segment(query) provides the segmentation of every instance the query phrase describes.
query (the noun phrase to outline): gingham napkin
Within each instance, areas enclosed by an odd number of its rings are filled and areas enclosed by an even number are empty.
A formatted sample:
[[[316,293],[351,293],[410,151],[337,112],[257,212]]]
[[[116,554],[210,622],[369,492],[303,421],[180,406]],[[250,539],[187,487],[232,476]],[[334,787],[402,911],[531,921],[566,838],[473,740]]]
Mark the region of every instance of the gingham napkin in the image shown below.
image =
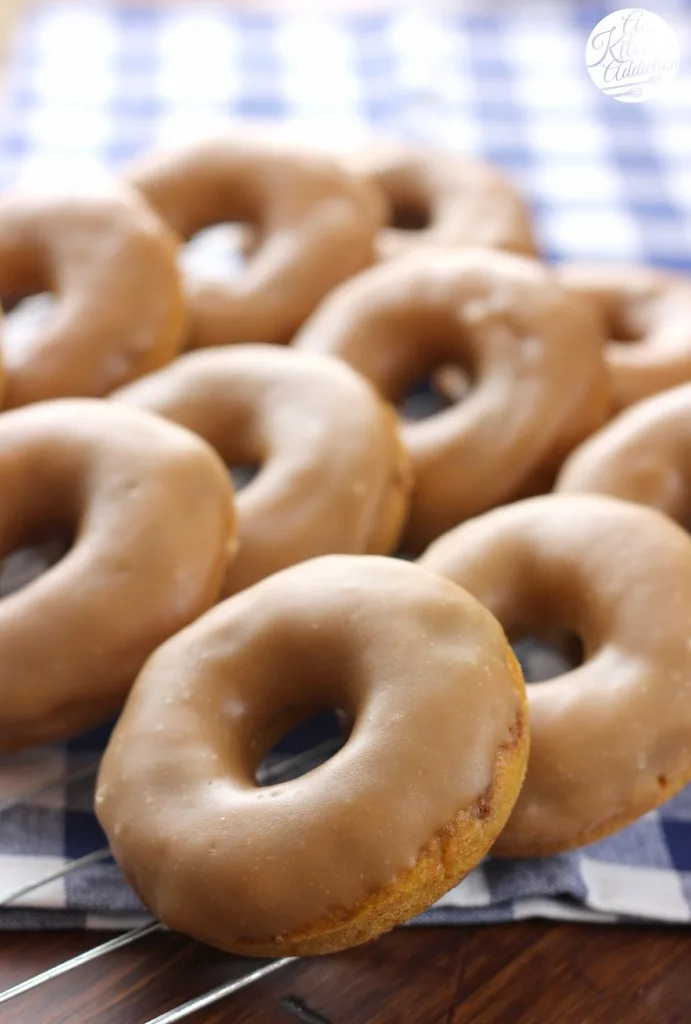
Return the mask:
[[[450,146],[495,161],[509,172],[530,200],[545,257],[643,261],[691,271],[691,83],[683,72],[662,96],[646,103],[621,103],[599,94],[586,73],[583,48],[592,28],[612,7],[574,1],[492,11],[486,4],[475,12],[438,14],[411,11],[333,17],[236,13],[195,3],[175,7],[51,5],[35,12],[18,39],[6,94],[0,138],[0,183],[77,181],[121,165],[141,150],[205,134],[235,119],[283,121],[295,137],[332,149],[360,141],[372,131]],[[691,920],[691,788],[672,801],[614,837],[579,851],[540,861],[487,861],[417,922],[454,925],[531,917],[608,921],[621,917],[683,923]],[[91,812],[92,779],[81,776],[10,808],[26,792],[95,764],[107,733],[103,730],[75,742],[0,760],[0,895],[106,844]],[[142,910],[112,862],[94,864],[31,895],[0,914],[0,927],[118,926],[141,921]],[[683,62],[691,57],[691,4],[653,5],[679,33]]]

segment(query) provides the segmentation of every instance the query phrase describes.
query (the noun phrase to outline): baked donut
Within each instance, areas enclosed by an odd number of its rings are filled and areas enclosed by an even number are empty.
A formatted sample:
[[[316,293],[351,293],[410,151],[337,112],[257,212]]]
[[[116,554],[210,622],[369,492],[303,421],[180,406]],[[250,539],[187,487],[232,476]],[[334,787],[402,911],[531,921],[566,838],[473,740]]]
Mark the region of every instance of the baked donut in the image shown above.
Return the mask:
[[[378,242],[378,257],[383,260],[399,257],[422,247],[434,246],[455,248],[468,245],[502,249],[530,255],[536,252],[528,210],[518,192],[505,175],[495,167],[449,151],[422,150],[398,144],[369,146],[345,159],[345,165],[382,193],[389,214],[388,223],[380,232]]]
[[[0,408],[2,408],[5,388],[5,372],[3,350],[3,343],[4,339],[3,332],[3,312],[1,304],[0,307]]]
[[[396,546],[404,525],[411,483],[409,460],[400,440],[395,414],[379,398],[373,388],[343,363],[329,357],[264,345],[247,345],[189,353],[168,367],[116,393],[113,398],[143,407],[193,430],[214,446],[228,465],[260,465],[260,471],[237,496],[239,549],[225,577],[224,594],[230,595],[280,569],[318,555],[333,553],[390,553]]]
[[[498,509],[461,526],[433,544],[419,563],[464,587],[493,612],[508,632],[560,628],[575,631],[584,647],[583,663],[570,672],[528,688],[531,749],[526,781],[513,812],[492,853],[511,856],[543,856],[574,848],[611,834],[671,797],[691,779],[691,648],[688,623],[691,604],[691,540],[670,519],[650,509],[606,497],[579,495],[547,495]]]
[[[575,450],[564,465],[557,481],[556,490],[562,492],[585,492],[606,494],[657,508],[687,527],[691,524],[691,382],[651,397],[622,412],[613,420]]]
[[[249,955],[323,954],[367,941],[421,911],[458,882],[483,856],[501,829],[521,787],[527,756],[525,694],[520,670],[500,626],[484,608],[457,587],[405,561],[368,556],[325,556],[284,570],[223,603],[160,648],[141,672],[103,758],[97,786],[96,810],[120,866],[142,900],[166,924],[220,948]],[[331,705],[345,711],[353,725],[344,747],[325,763],[294,781],[258,788],[254,774],[265,752],[297,721]]]
[[[206,444],[189,432],[142,411],[93,399],[48,401],[0,416],[0,556],[67,530],[74,542],[64,558],[33,582],[0,600],[0,751],[6,751],[69,736],[110,716],[120,705],[144,661],[160,643],[207,609],[218,597],[225,565],[225,550],[233,515],[232,490],[222,463]]]
[[[616,412],[652,394],[691,380],[691,278],[645,267],[600,265],[566,265],[558,268],[560,280],[572,292],[590,301],[603,320],[606,334],[611,339],[605,348],[605,359],[611,380],[612,403]]]
[[[0,294],[18,300],[41,292],[54,292],[57,303],[48,321],[31,337],[16,337],[5,331],[4,354],[7,378],[6,407],[16,407],[51,398],[75,396],[100,397],[117,387],[170,361],[180,349],[183,339],[185,309],[181,280],[176,266],[176,240],[133,190],[122,186],[85,193],[55,196],[14,193],[0,198]]]
[[[237,220],[251,225],[257,231],[248,263],[236,280],[188,279],[191,319],[190,348],[242,342],[286,343],[319,302],[338,283],[372,263],[374,256],[374,240],[383,216],[382,205],[374,191],[324,157],[290,148],[288,144],[229,134],[221,138],[195,144],[181,150],[144,159],[129,172],[130,180],[184,240],[214,225]]]
[[[535,260],[490,250],[468,249],[422,253],[371,269],[334,291],[296,337],[296,348],[336,354],[372,381],[383,396],[398,405],[412,386],[444,364],[461,364],[475,383],[467,399],[424,420],[404,423],[403,437],[412,457],[415,486],[405,540],[407,549],[419,552],[427,543],[462,520],[518,496],[538,470],[557,461],[605,420],[608,409],[601,335],[588,307],[565,293],[548,269]]]

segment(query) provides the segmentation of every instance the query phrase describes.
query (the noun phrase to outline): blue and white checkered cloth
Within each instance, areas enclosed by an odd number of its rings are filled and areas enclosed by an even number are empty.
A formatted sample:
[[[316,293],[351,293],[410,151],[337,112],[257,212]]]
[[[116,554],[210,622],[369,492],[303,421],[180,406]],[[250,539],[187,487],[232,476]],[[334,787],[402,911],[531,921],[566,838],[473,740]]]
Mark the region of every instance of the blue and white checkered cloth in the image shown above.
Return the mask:
[[[54,4],[36,11],[18,38],[0,123],[0,184],[76,182],[122,165],[142,150],[208,134],[237,119],[282,121],[291,136],[328,149],[364,141],[372,131],[452,147],[503,165],[531,202],[543,254],[548,258],[639,261],[691,271],[691,82],[685,69],[661,96],[646,103],[619,103],[600,94],[588,78],[584,59],[585,41],[597,21],[617,5],[556,1],[550,5],[508,7],[493,15],[490,3],[464,13],[404,12],[334,16],[239,13],[196,3],[165,8],[128,4],[120,8]],[[418,920],[422,923],[477,923],[537,916],[563,919],[609,921],[620,917],[669,922],[691,921],[691,788],[615,837],[578,851],[541,861],[487,861]],[[91,812],[91,781],[83,779],[58,786],[25,804],[1,810],[27,790],[95,761],[106,737],[104,732],[63,745],[0,760],[0,895],[106,843]],[[26,897],[11,910],[0,911],[0,927],[118,926],[140,921],[143,912],[113,863],[95,864]],[[691,60],[691,3],[650,4],[679,34],[683,66]]]

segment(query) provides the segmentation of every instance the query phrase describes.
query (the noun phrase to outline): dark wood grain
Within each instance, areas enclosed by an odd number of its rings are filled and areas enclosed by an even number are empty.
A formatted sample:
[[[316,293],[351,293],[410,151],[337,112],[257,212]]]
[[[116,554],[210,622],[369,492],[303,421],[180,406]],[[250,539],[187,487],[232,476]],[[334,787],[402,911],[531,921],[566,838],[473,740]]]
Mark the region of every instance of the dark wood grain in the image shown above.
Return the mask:
[[[303,1021],[337,1024],[646,1024],[689,1024],[691,1020],[691,987],[689,977],[691,934],[683,929],[637,928],[528,923],[471,928],[399,930],[368,946],[331,957],[301,961],[190,1019],[193,1024],[295,1024],[301,1020],[287,1006],[307,1008]],[[158,1013],[246,971],[257,963],[230,958],[177,935],[161,934],[117,952],[0,1009],[0,1024],[142,1024]],[[0,936],[0,988],[6,987],[79,952],[105,936],[32,933]]]

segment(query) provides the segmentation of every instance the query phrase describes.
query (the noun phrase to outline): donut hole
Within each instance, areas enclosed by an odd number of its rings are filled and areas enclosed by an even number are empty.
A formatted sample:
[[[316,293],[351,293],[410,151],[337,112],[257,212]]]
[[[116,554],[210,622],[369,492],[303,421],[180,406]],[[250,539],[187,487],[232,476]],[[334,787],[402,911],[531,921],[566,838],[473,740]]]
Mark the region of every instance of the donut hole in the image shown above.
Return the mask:
[[[226,415],[219,418],[203,435],[206,441],[212,446],[223,461],[231,478],[234,490],[238,493],[251,485],[259,475],[268,456],[264,439],[261,435],[254,414],[240,403],[229,403]]]
[[[458,364],[445,363],[434,368],[422,379],[416,379],[408,388],[397,404],[399,415],[404,419],[410,421],[420,420],[439,413],[469,398],[474,382],[471,367]]]
[[[191,279],[200,278],[206,280],[225,280],[238,274],[243,268],[248,251],[251,235],[245,225],[240,224],[226,223],[206,228],[192,236],[182,249],[180,257],[180,263],[184,274]]]
[[[342,747],[346,739],[345,730],[346,714],[338,709],[319,709],[321,710],[292,711],[284,717],[283,723],[279,720],[275,725],[273,742],[270,748],[263,756],[255,771],[255,782],[261,787],[274,785],[303,776],[328,760]],[[280,733],[279,739],[275,738],[276,733]]]
[[[547,681],[571,671],[583,664],[585,657],[585,649],[583,641],[579,634],[570,629],[561,627],[540,627],[536,628],[517,626],[507,630],[508,638],[521,665],[527,683],[537,683]]]
[[[236,493],[241,491],[251,483],[260,471],[260,466],[256,463],[229,464],[227,467],[232,480],[233,486]]]
[[[50,529],[43,530],[10,551],[0,559],[0,598],[7,597],[19,591],[46,573],[66,555],[74,543],[74,535],[67,527],[58,526]]]
[[[395,198],[391,201],[389,225],[394,229],[405,232],[419,232],[430,228],[432,218],[429,206],[421,200],[413,203],[409,198],[405,200]]]
[[[397,405],[398,412],[402,419],[409,421],[421,420],[442,412],[454,404],[435,388],[431,379],[419,381],[412,385]]]
[[[448,405],[458,403],[468,397],[474,383],[472,373],[469,367],[456,364],[447,364],[439,367],[432,376],[432,385]]]
[[[3,350],[10,359],[13,352],[19,353],[38,336],[44,325],[52,316],[56,302],[56,296],[48,291],[26,296],[3,295],[1,299],[6,315],[3,327]]]

